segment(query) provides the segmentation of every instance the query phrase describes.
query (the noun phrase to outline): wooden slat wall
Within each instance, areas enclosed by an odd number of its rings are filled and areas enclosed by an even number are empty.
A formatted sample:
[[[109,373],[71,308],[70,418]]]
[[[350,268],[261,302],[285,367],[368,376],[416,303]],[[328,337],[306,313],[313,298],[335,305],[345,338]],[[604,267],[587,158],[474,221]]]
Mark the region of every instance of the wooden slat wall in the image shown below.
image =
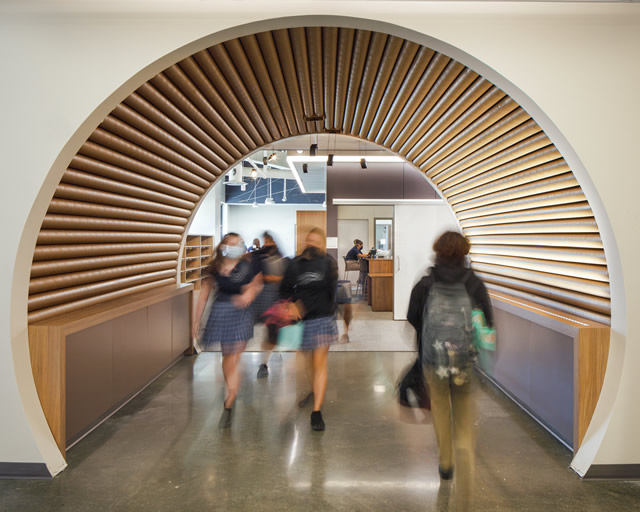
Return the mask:
[[[266,32],[228,41],[197,53],[165,70],[135,91],[104,120],[71,161],[44,220],[34,257],[29,312],[31,322],[112,297],[176,281],[179,245],[194,207],[213,182],[237,161],[264,145],[291,136],[320,132],[336,132],[373,141],[401,155],[426,174],[451,205],[472,245],[471,263],[492,290],[510,293],[600,322],[610,323],[609,282],[603,247],[591,208],[566,161],[531,117],[505,93],[464,65],[428,48],[385,34],[344,28],[308,27]]]

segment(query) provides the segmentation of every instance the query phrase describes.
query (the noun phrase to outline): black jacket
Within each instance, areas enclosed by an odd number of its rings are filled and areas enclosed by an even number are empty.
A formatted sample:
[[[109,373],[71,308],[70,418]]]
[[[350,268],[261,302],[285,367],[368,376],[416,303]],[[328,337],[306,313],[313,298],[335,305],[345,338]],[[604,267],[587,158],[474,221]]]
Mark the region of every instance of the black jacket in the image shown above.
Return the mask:
[[[336,310],[336,295],[338,276],[338,268],[335,259],[326,254],[310,259],[300,256],[296,257],[287,268],[280,286],[280,297],[286,299],[290,298],[294,301],[300,300],[305,308],[305,314],[304,319],[310,319],[334,314]]]
[[[407,319],[411,325],[415,328],[418,336],[418,347],[421,348],[420,337],[422,328],[424,309],[424,305],[431,287],[434,281],[449,283],[461,282],[469,271],[470,274],[465,284],[468,292],[471,298],[473,307],[481,309],[484,313],[488,326],[493,327],[493,316],[491,303],[485,285],[475,274],[471,269],[461,266],[453,266],[437,265],[429,269],[429,274],[423,277],[414,287],[411,293],[407,315]]]

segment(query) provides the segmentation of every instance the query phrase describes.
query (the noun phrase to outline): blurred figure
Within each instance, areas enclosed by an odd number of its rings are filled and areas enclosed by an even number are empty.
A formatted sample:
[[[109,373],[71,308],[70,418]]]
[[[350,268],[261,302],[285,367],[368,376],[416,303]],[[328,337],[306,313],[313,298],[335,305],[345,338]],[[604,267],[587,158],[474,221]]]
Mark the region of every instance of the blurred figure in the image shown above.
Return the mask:
[[[231,425],[231,415],[232,407],[237,395],[240,383],[240,374],[238,370],[238,363],[248,341],[253,335],[253,318],[249,307],[262,288],[262,278],[258,259],[246,255],[244,243],[237,233],[228,233],[216,248],[214,258],[206,271],[207,278],[202,281],[202,286],[194,314],[192,329],[193,336],[197,337],[204,308],[210,293],[216,293],[203,335],[202,344],[205,349],[219,343],[222,351],[222,367],[227,389],[227,395],[224,402],[224,409],[220,422],[221,427],[226,428]]]
[[[343,344],[349,343],[349,330],[351,322],[353,318],[353,310],[351,292],[351,285],[350,281],[338,281],[337,294],[337,309],[344,322],[344,328],[343,333],[340,337],[339,342]]]
[[[260,241],[258,238],[254,238],[252,245],[248,248],[248,252],[255,252],[261,250]]]
[[[263,247],[254,253],[260,258],[264,286],[262,291],[256,299],[253,306],[254,312],[255,323],[264,322],[263,314],[279,300],[279,287],[286,269],[290,262],[289,258],[283,257],[273,237],[269,232],[264,232],[263,237]],[[279,328],[277,324],[266,323],[267,332],[262,344],[263,354],[263,361],[260,365],[257,374],[257,378],[266,378],[268,374],[268,361],[277,342]]]
[[[303,319],[304,323],[303,339],[300,350],[312,353],[310,358],[313,403],[313,411],[311,415],[311,425],[314,431],[325,431],[325,424],[322,417],[321,411],[327,383],[327,358],[330,345],[337,342],[338,332],[335,314],[336,310],[336,295],[338,272],[336,261],[326,253],[326,241],[325,234],[320,228],[313,228],[307,235],[305,248],[301,255],[295,258],[286,270],[280,289],[281,298],[292,299],[289,307],[291,318],[295,320]],[[311,397],[310,394],[299,403],[302,408]]]
[[[488,325],[493,325],[491,303],[484,285],[471,269],[465,266],[465,257],[469,251],[469,243],[463,235],[451,231],[445,233],[434,243],[435,265],[414,287],[411,294],[407,318],[416,330],[422,349],[422,361],[431,401],[433,423],[439,450],[439,475],[444,480],[451,480],[454,470],[454,447],[458,471],[456,496],[462,509],[466,506],[471,493],[475,446],[473,426],[474,422],[474,406],[471,399],[472,361],[474,355],[472,339],[471,308],[480,308],[484,312]]]

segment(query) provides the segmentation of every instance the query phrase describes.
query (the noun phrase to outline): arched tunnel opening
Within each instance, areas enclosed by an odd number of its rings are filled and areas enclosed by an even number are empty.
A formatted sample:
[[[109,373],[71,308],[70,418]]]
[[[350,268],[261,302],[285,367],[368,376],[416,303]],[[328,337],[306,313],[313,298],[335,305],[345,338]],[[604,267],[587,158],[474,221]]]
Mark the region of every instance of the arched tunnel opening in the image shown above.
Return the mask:
[[[511,310],[527,311],[526,320],[539,313],[572,323],[562,332],[572,339],[583,324],[603,336],[611,314],[608,270],[603,245],[593,211],[576,177],[558,149],[526,110],[498,87],[462,63],[425,46],[384,32],[325,26],[307,26],[261,32],[229,40],[201,50],[165,69],[132,92],[100,123],[70,161],[45,215],[34,252],[28,301],[31,353],[36,383],[49,424],[62,451],[67,440],[59,409],[57,422],[51,419],[58,402],[46,399],[48,384],[39,370],[39,348],[49,340],[35,336],[36,328],[67,321],[74,316],[109,303],[125,309],[127,298],[173,288],[181,281],[180,255],[186,241],[188,224],[203,197],[226,173],[256,151],[292,137],[317,134],[349,136],[379,146],[405,160],[410,167],[422,173],[450,209],[471,244],[470,264],[495,296],[506,297]],[[570,413],[573,432],[561,435],[565,443],[577,448],[593,413],[606,366],[607,342],[596,346],[598,372],[592,377],[597,393]],[[181,353],[172,345],[167,356],[174,360]],[[186,312],[184,304],[173,311]],[[568,401],[578,400],[571,391]],[[537,414],[537,404],[528,404]],[[113,405],[104,403],[101,412]]]

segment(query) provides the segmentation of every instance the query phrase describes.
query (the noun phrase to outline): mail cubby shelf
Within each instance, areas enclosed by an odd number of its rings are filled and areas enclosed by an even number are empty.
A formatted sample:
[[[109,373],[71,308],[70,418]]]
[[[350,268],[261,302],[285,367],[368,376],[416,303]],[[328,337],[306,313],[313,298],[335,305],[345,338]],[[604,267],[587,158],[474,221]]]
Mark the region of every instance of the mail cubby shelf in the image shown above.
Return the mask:
[[[183,283],[193,283],[195,291],[200,289],[201,281],[205,275],[205,270],[212,258],[214,253],[214,237],[211,235],[187,235],[183,250],[180,268],[180,281]]]

